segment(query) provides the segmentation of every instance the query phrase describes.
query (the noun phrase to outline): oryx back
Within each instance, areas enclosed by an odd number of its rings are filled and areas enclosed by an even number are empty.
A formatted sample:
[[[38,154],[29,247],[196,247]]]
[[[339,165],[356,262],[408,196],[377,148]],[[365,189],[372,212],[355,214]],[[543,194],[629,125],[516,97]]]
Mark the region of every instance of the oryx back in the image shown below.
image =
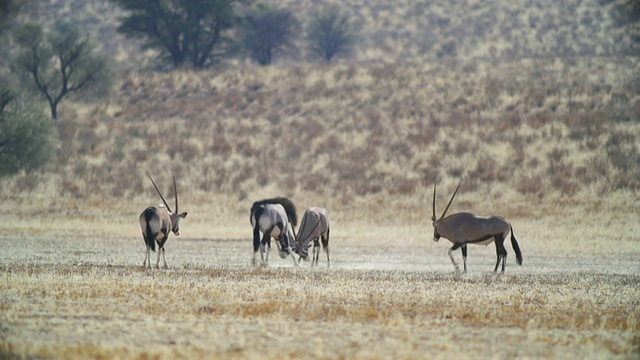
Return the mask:
[[[250,212],[253,215],[256,210],[262,205],[269,204],[277,204],[281,205],[284,209],[286,213],[288,221],[294,229],[298,225],[298,221],[297,212],[296,208],[294,204],[290,199],[283,197],[276,197],[274,198],[264,199],[253,203]]]
[[[497,216],[480,216],[469,213],[463,212],[454,214],[442,219],[437,220],[434,224],[435,229],[440,236],[449,240],[455,243],[467,243],[487,245],[494,241],[494,237],[502,235],[505,238],[510,228],[509,224],[504,218]]]

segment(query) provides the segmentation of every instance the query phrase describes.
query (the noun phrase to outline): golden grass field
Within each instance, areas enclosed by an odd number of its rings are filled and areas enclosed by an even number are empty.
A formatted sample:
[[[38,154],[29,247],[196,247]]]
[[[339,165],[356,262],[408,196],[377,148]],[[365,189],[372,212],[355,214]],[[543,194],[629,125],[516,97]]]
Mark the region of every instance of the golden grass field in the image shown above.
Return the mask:
[[[29,9],[49,21],[82,11],[104,49],[113,54],[122,69],[110,97],[93,104],[65,101],[59,108],[57,159],[44,171],[1,179],[0,266],[0,359],[211,359],[414,359],[433,358],[638,359],[640,353],[640,61],[637,56],[611,56],[634,45],[609,14],[614,1],[515,1],[511,2],[449,1],[341,1],[363,21],[363,42],[354,57],[330,65],[285,58],[266,68],[236,59],[203,71],[182,70],[162,73],[149,70],[149,59],[113,31],[118,13],[107,1],[90,2],[64,1],[39,2]],[[251,267],[252,250],[249,211],[252,201],[274,196],[290,196],[301,214],[309,205],[327,207],[332,223],[332,269],[322,253],[318,269],[304,262],[299,270],[272,249],[269,268]],[[431,207],[433,184],[438,184],[437,208],[441,212],[458,182],[463,184],[450,211],[502,215],[511,222],[523,253],[523,266],[517,266],[510,243],[506,274],[494,278],[495,246],[469,246],[469,274],[457,277],[447,255],[449,241],[432,242]],[[171,175],[176,175],[181,210],[190,213],[181,223],[181,237],[171,236],[165,248],[169,270],[145,270],[142,266],[145,250],[138,223],[141,210],[160,201],[145,174],[150,173],[172,204]],[[306,14],[314,2],[287,0],[280,3]],[[458,53],[438,59],[437,54],[452,39]]]
[[[252,251],[247,214],[223,216],[228,226],[217,226],[210,215],[214,209],[182,204],[191,214],[183,221],[181,237],[172,237],[166,245],[169,270],[143,270],[144,246],[137,228],[135,213],[126,212],[97,220],[69,214],[67,220],[54,217],[51,212],[34,215],[29,227],[26,220],[0,237],[1,349],[4,358],[244,358],[337,358],[354,359],[417,358],[602,358],[636,359],[640,351],[640,250],[638,246],[637,200],[617,199],[602,202],[597,216],[585,220],[567,210],[567,216],[517,217],[511,219],[524,256],[524,266],[516,267],[512,249],[507,245],[510,256],[505,275],[491,277],[496,254],[493,245],[469,247],[469,274],[457,278],[446,254],[447,241],[432,242],[430,223],[385,225],[381,223],[343,222],[339,213],[333,214],[332,268],[327,269],[324,253],[317,269],[304,262],[299,269],[272,252],[269,269],[250,266]]]

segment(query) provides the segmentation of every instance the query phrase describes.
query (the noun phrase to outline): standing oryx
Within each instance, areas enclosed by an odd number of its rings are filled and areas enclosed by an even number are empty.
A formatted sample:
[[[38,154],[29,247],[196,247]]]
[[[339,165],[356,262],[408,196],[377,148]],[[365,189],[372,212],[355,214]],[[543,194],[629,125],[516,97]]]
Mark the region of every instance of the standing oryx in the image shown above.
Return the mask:
[[[469,213],[459,213],[444,217],[452,202],[461,184],[459,184],[439,220],[436,217],[435,205],[436,193],[436,187],[434,183],[433,206],[433,214],[432,218],[434,230],[434,235],[433,240],[437,242],[442,237],[447,239],[454,244],[448,251],[449,256],[458,274],[459,268],[453,257],[452,252],[461,247],[464,264],[464,273],[467,273],[467,244],[487,245],[495,241],[497,257],[497,261],[494,270],[494,276],[497,272],[500,264],[502,262],[501,272],[504,274],[507,252],[504,246],[504,242],[508,234],[511,233],[511,243],[516,255],[517,263],[522,266],[522,254],[513,232],[511,225],[503,218],[498,216],[479,216]]]
[[[302,260],[308,260],[308,252],[313,240],[313,256],[311,266],[317,266],[318,264],[320,249],[320,237],[322,240],[322,245],[327,256],[327,267],[330,267],[330,250],[329,246],[330,226],[329,220],[326,209],[318,207],[311,207],[304,213],[298,233],[296,237],[296,251]]]
[[[160,256],[162,252],[165,270],[167,267],[164,251],[164,245],[168,238],[170,231],[173,231],[176,236],[179,235],[179,220],[187,216],[187,212],[178,213],[178,198],[175,177],[173,177],[173,184],[175,199],[175,214],[171,209],[155,183],[151,177],[147,174],[158,194],[161,198],[164,205],[155,206],[151,206],[145,209],[139,217],[139,221],[146,246],[146,254],[143,266],[151,268],[150,259],[150,252],[155,250],[155,243],[157,242],[159,250],[156,268],[159,268]]]
[[[291,245],[295,240],[294,232],[287,213],[284,206],[280,204],[266,203],[257,204],[253,203],[251,215],[251,224],[253,228],[253,248],[254,250],[253,263],[255,265],[257,251],[260,250],[262,261],[262,266],[267,266],[270,247],[272,237],[276,240],[276,244],[278,248],[280,257],[284,258],[291,253],[294,266],[300,266],[293,255],[293,251]],[[261,242],[260,238],[260,232],[264,234]]]

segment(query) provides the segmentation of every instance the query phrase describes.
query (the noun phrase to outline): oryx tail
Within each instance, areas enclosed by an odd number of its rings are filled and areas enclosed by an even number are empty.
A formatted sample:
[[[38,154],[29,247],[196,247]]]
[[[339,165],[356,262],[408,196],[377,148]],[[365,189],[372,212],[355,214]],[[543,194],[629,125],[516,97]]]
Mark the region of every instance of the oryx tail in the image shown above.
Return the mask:
[[[252,208],[252,217],[251,222],[253,226],[253,248],[254,252],[258,252],[260,245],[260,227],[259,220],[265,210],[263,206],[257,206],[257,208]]]
[[[155,252],[155,237],[154,232],[151,225],[151,222],[157,212],[152,207],[148,207],[150,208],[145,209],[143,213],[146,230],[146,236],[143,237],[147,246],[151,251]]]
[[[522,265],[523,261],[522,254],[518,243],[515,237],[512,226],[510,224],[511,239],[511,243],[514,250],[516,254],[516,257],[518,265]]]

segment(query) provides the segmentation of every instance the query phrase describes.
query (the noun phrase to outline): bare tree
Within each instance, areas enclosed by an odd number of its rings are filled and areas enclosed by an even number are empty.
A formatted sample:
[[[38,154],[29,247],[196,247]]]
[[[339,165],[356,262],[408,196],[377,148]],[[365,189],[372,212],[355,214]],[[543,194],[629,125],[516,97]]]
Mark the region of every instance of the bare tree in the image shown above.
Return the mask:
[[[295,31],[298,27],[298,22],[289,10],[263,10],[247,15],[243,35],[243,41],[245,48],[253,59],[263,66],[271,65],[274,53],[294,49],[293,39]]]
[[[357,36],[360,26],[354,21],[349,13],[341,11],[338,6],[332,6],[319,11],[314,14],[306,32],[306,38],[310,52],[320,57],[329,62],[336,56],[342,55],[345,56],[350,54],[355,46]]]
[[[85,95],[107,92],[111,83],[106,59],[96,54],[88,35],[83,36],[78,27],[67,23],[59,23],[53,32],[45,33],[41,26],[34,24],[27,24],[17,31],[15,38],[20,50],[13,62],[14,71],[33,84],[36,90],[44,96],[50,105],[52,119],[57,119],[57,106],[65,96],[72,94]]]

